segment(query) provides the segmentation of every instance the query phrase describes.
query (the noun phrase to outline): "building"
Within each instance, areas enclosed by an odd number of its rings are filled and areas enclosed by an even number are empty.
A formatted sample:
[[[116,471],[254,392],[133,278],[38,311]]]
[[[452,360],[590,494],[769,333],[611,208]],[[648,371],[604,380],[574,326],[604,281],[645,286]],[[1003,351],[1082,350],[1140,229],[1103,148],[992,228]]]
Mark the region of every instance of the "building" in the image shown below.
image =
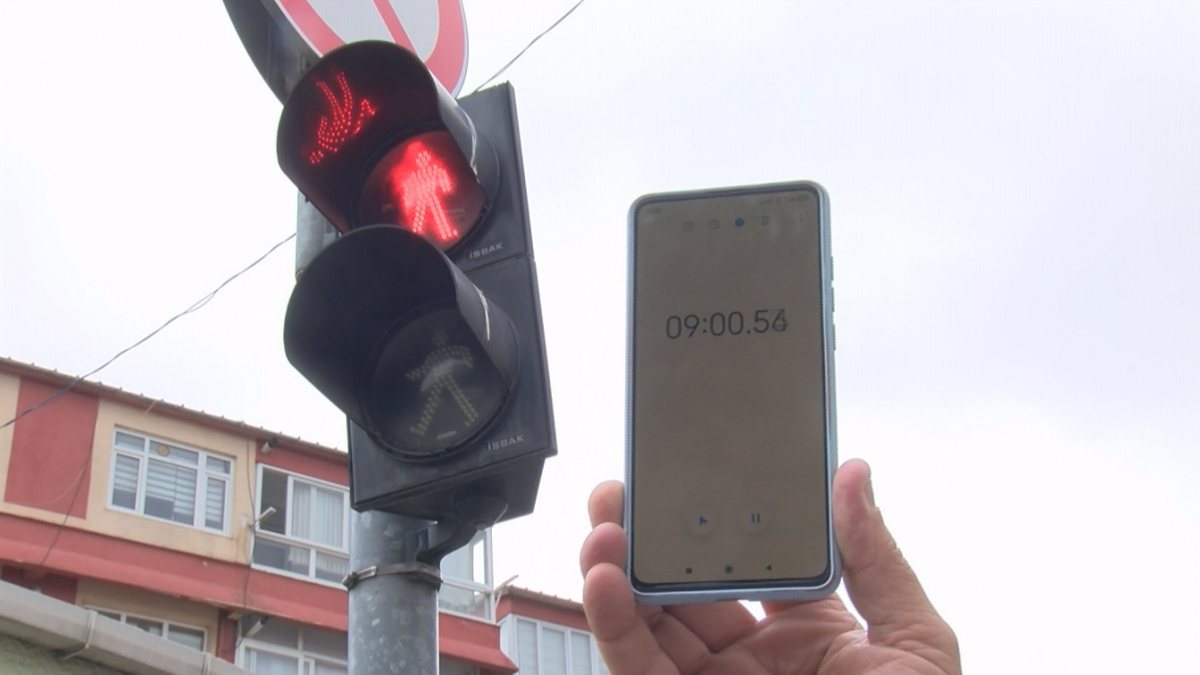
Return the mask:
[[[607,667],[601,659],[594,640],[590,633],[580,605],[576,602],[520,588],[511,587],[502,590],[499,595],[498,611],[502,650],[519,663],[521,673],[538,674],[608,675]]]
[[[347,456],[341,451],[93,382],[82,381],[39,367],[0,357],[0,425],[0,456],[0,579],[215,656],[256,673],[321,674],[347,672],[347,595],[340,582],[349,567],[349,509]],[[489,531],[443,560],[443,586],[439,596],[439,646],[442,672],[449,675],[521,673],[606,673],[577,603],[518,588],[494,589]]]

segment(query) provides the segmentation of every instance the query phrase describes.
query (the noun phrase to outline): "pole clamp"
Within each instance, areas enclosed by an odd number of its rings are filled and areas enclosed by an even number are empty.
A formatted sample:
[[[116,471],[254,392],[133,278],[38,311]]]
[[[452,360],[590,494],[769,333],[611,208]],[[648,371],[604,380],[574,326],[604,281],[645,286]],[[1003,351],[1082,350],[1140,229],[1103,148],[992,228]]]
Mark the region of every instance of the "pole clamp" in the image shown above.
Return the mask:
[[[393,574],[413,577],[417,580],[431,585],[436,589],[440,588],[442,581],[439,567],[419,562],[405,562],[379,565],[373,565],[357,571],[350,572],[343,578],[342,583],[348,590],[352,590],[359,582],[374,577]]]

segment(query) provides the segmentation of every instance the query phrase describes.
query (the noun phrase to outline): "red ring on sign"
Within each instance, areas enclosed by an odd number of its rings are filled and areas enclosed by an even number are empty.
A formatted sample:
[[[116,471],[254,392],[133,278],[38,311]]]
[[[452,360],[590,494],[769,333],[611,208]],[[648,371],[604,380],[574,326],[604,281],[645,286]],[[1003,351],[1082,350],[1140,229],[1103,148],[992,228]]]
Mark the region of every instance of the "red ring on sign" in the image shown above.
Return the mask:
[[[464,78],[467,55],[466,25],[460,0],[437,0],[438,10],[438,32],[433,49],[423,60],[430,71],[449,92],[457,94]],[[275,0],[305,40],[321,56],[344,44],[345,40],[334,31],[312,6],[311,0]],[[373,4],[395,43],[414,52],[413,45],[399,18],[389,0],[372,0]]]

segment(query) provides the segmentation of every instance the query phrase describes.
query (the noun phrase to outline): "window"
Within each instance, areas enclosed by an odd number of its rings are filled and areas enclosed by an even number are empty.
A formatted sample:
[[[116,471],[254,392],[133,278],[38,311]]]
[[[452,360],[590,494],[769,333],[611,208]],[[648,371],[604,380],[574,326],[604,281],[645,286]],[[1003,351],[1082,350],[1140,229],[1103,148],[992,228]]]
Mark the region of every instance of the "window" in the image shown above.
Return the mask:
[[[203,651],[205,646],[205,631],[202,629],[159,620],[131,615],[125,613],[100,609],[95,609],[99,614],[141,629],[148,633],[162,637],[182,645]]]
[[[564,626],[521,618],[507,619],[502,627],[502,644],[507,655],[517,663],[521,675],[609,675],[609,671],[600,656],[591,633],[571,629]]]
[[[478,532],[468,544],[446,555],[440,563],[443,581],[439,594],[439,608],[445,610],[494,622],[491,567],[491,529]]]
[[[307,479],[266,466],[260,466],[258,518],[255,530],[255,539],[252,560],[255,565],[318,580],[340,584],[348,569],[348,491],[343,487]]]
[[[148,516],[190,526],[223,532],[227,530],[229,487],[233,464],[232,460],[201,450],[189,448],[151,437],[118,429],[114,434],[110,503],[112,507],[129,510]]]
[[[243,637],[239,665],[258,675],[346,675],[348,651],[346,634],[300,625],[276,618],[271,618],[262,623],[260,628],[253,631],[253,637]],[[247,618],[242,620],[242,635],[249,635],[248,628],[262,618]]]

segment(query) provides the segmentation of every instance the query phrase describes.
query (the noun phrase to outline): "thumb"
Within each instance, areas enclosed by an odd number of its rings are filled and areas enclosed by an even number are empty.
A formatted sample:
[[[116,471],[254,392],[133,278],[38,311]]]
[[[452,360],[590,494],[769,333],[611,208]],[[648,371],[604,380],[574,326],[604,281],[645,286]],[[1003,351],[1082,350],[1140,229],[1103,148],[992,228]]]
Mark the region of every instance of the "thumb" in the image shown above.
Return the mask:
[[[874,644],[892,644],[915,639],[946,653],[957,653],[957,644],[953,633],[933,608],[914,572],[903,557],[874,502],[869,466],[861,460],[850,460],[839,469],[834,480],[833,511],[835,530],[842,559],[846,588],[856,609],[868,624],[870,642]]]

